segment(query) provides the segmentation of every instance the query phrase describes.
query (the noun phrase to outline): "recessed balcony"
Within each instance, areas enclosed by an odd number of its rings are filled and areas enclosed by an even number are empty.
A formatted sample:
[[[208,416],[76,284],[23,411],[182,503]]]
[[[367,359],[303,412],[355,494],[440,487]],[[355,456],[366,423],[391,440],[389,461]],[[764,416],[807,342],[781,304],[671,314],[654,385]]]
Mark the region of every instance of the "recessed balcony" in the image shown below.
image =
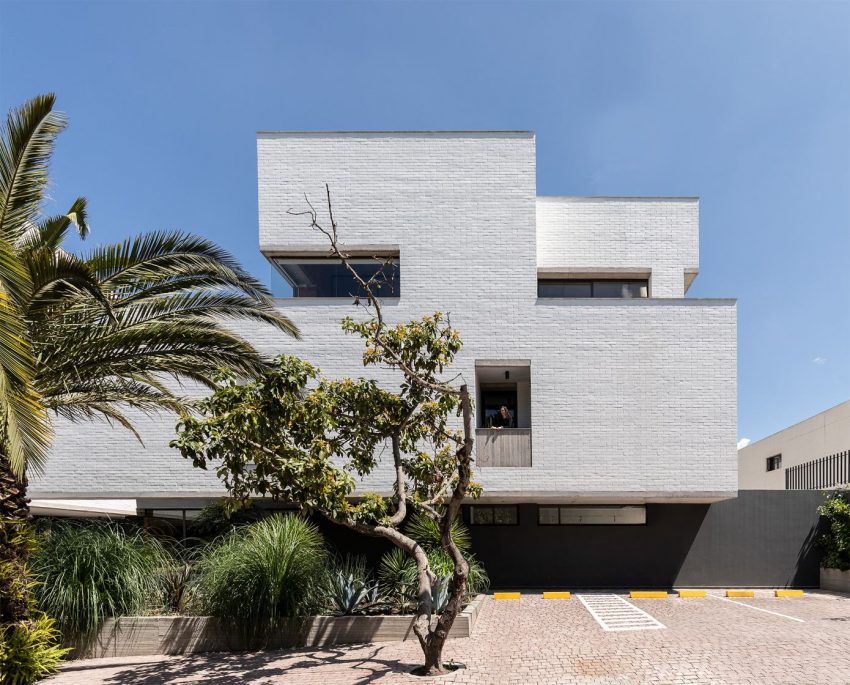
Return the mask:
[[[532,467],[532,433],[530,428],[477,428],[476,433],[476,464],[480,467]]]

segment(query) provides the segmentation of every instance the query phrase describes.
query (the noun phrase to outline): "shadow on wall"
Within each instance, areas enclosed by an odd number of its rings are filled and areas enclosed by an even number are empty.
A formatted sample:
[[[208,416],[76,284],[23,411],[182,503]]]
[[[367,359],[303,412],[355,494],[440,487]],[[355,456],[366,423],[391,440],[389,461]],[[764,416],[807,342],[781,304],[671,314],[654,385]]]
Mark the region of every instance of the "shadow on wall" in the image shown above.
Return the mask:
[[[741,491],[737,498],[713,504],[648,504],[646,525],[537,525],[537,504],[524,504],[519,506],[519,526],[471,526],[473,550],[487,570],[494,588],[644,588],[745,586],[762,587],[817,587],[819,581],[818,554],[814,546],[819,520],[816,510],[823,498],[819,491]]]

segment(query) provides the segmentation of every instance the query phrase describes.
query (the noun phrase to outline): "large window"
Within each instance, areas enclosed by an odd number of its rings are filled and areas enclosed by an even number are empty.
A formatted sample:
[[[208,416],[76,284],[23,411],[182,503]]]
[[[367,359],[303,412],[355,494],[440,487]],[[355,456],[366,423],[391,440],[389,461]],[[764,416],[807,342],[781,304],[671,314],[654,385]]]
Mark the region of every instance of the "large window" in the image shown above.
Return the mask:
[[[646,510],[644,506],[548,506],[540,505],[538,509],[538,525],[642,525],[646,523]]]
[[[648,280],[619,280],[599,279],[595,280],[575,279],[538,279],[538,298],[648,298]]]
[[[343,298],[365,295],[355,278],[339,259],[329,258],[291,258],[279,257],[274,259],[275,268],[285,281],[275,288],[275,296],[306,298],[312,297]],[[378,274],[377,296],[385,297],[398,297],[400,292],[400,266],[398,257],[353,258],[348,261],[365,282]]]

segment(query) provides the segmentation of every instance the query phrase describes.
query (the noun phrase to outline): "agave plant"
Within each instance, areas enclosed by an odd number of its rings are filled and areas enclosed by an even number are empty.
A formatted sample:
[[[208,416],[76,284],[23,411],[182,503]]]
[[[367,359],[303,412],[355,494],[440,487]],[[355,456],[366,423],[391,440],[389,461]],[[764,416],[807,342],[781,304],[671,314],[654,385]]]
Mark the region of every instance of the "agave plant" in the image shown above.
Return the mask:
[[[372,580],[367,568],[365,558],[346,556],[330,573],[327,582],[326,595],[334,611],[341,615],[350,615],[361,608],[376,605],[378,601],[378,583]]]

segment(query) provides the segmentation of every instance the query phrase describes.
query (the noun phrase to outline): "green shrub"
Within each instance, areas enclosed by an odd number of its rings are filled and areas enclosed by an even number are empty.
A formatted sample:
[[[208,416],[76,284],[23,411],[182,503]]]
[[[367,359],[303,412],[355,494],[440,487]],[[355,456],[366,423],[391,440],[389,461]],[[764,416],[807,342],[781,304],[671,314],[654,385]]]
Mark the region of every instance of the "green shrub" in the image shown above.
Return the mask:
[[[835,490],[828,494],[825,503],[818,508],[818,513],[827,519],[829,526],[829,531],[818,538],[818,544],[822,553],[821,567],[845,570],[850,569],[850,490]]]
[[[416,567],[412,558],[403,550],[399,548],[394,548],[382,556],[378,573],[381,594],[403,613],[410,612],[417,603],[418,581]]]
[[[327,559],[321,534],[316,527],[298,516],[277,514],[259,522],[237,528],[211,544],[204,552],[198,566],[196,599],[202,612],[239,624],[248,630],[274,626],[286,618],[307,614],[320,604],[320,591],[325,579]]]
[[[188,532],[194,537],[208,540],[217,538],[231,531],[236,527],[262,520],[268,512],[250,507],[242,507],[234,511],[230,512],[222,502],[214,502],[203,508],[195,519],[190,522]]]
[[[464,554],[469,566],[469,574],[467,580],[467,596],[486,592],[489,587],[489,578],[486,572],[474,556],[469,553]],[[439,577],[449,577],[453,575],[454,569],[453,561],[448,553],[441,549],[431,549],[427,551],[430,565],[433,572]]]
[[[378,583],[374,581],[368,569],[365,557],[355,557],[347,556],[335,562],[328,575],[325,587],[325,599],[332,610],[339,615],[351,615],[359,609],[375,606],[378,600]]]
[[[68,641],[92,636],[105,618],[140,614],[146,607],[162,604],[162,570],[169,561],[161,542],[139,529],[127,530],[111,522],[94,522],[56,522],[44,532],[37,552],[33,557],[33,570],[38,582],[36,593],[39,607],[56,620],[58,626]]]
[[[38,615],[31,620],[0,627],[0,681],[5,685],[27,685],[55,672],[69,650],[59,646],[60,636],[53,619],[43,615]]]
[[[405,527],[405,532],[418,541],[427,554],[430,567],[437,579],[432,588],[433,610],[439,614],[448,599],[449,581],[454,572],[454,564],[448,552],[441,547],[439,526],[435,521],[421,514],[415,514]],[[418,582],[415,562],[402,550],[397,548],[383,555],[379,569],[382,593],[403,612],[411,610],[417,602]],[[470,552],[471,538],[468,529],[457,519],[452,525],[452,538],[470,565],[466,591],[467,597],[486,591],[489,587],[489,579],[484,569]]]
[[[441,535],[439,523],[421,513],[415,513],[405,526],[405,532],[416,540],[426,549],[441,548]],[[468,528],[457,518],[452,525],[452,538],[458,548],[463,552],[468,552],[471,548],[471,538]]]

